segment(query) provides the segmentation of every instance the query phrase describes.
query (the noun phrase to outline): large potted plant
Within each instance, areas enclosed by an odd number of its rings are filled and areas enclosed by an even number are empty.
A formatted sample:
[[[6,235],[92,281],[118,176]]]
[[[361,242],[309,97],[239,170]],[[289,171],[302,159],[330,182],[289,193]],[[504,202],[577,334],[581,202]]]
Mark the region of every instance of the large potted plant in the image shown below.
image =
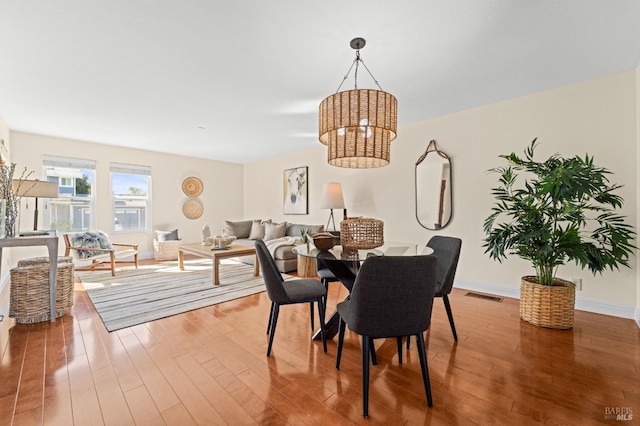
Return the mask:
[[[623,199],[613,192],[621,187],[608,181],[609,170],[595,165],[590,156],[565,158],[556,154],[541,162],[534,160],[535,138],[522,157],[514,153],[499,156],[508,164],[488,170],[499,175],[499,186],[491,190],[496,202],[484,223],[484,246],[490,257],[501,262],[509,255],[516,255],[530,262],[535,270],[536,275],[523,277],[521,286],[520,315],[522,319],[536,325],[553,328],[565,329],[573,327],[575,288],[574,283],[554,277],[558,267],[571,261],[583,268],[587,267],[594,275],[608,269],[618,269],[620,264],[629,267],[629,258],[635,248],[632,243],[635,232],[615,210],[623,206]]]

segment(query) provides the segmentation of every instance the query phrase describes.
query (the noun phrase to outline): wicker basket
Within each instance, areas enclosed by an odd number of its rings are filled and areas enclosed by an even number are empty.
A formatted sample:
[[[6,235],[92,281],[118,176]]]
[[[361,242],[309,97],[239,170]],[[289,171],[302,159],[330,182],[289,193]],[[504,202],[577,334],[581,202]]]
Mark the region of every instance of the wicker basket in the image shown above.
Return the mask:
[[[538,326],[556,329],[568,329],[572,328],[574,319],[575,295],[575,286],[572,282],[555,278],[553,286],[538,284],[535,276],[526,276],[522,278],[521,286],[520,307],[520,317],[525,321]]]
[[[50,312],[49,267],[48,258],[42,257],[18,261],[18,266],[10,271],[11,276],[10,293],[10,305],[9,316],[15,319],[18,324],[25,324],[46,321],[51,319]],[[57,265],[56,310],[56,318],[68,313],[73,305],[74,288],[73,265],[68,257],[60,257]]]
[[[154,249],[154,256],[155,260],[161,261],[172,260],[177,260],[178,256],[179,248],[181,244],[182,240],[176,240],[160,241],[153,239]]]
[[[342,247],[347,250],[351,250],[372,249],[384,245],[383,230],[384,225],[383,221],[375,219],[358,217],[359,218],[347,218],[342,221],[340,226],[341,230],[340,238]]]

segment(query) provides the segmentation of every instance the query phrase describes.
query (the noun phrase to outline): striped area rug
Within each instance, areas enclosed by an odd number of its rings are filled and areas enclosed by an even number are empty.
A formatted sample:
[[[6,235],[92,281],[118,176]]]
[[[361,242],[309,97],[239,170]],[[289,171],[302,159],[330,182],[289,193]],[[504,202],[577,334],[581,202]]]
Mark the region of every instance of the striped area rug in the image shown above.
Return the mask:
[[[222,260],[220,267],[220,285],[216,286],[212,284],[212,261],[207,259],[185,260],[185,271],[180,271],[176,262],[167,264],[141,266],[137,269],[128,268],[118,270],[113,278],[110,271],[80,272],[79,277],[106,328],[110,332],[124,328],[258,293],[266,290],[262,276],[253,277],[253,266],[245,264],[229,259]],[[285,279],[296,279],[289,275],[283,274]]]

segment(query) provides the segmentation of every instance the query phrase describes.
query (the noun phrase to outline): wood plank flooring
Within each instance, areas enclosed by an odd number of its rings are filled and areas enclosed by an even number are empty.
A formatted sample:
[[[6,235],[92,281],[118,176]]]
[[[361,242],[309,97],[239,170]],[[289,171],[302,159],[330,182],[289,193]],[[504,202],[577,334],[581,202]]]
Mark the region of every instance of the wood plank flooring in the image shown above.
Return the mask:
[[[529,425],[640,424],[640,329],[630,320],[577,311],[573,330],[561,331],[538,328],[518,320],[518,300],[505,298],[502,303],[465,296],[466,291],[456,289],[450,296],[460,342],[454,343],[441,299],[435,299],[432,326],[426,337],[434,407],[427,409],[415,341],[399,366],[394,339],[375,341],[379,364],[371,368],[369,420],[362,417],[361,357],[358,336],[347,332],[340,371],[335,370],[336,339],[329,342],[329,353],[323,354],[321,342],[312,341],[308,305],[282,306],[271,358],[266,358],[266,326],[270,304],[266,292],[114,332],[108,334],[79,282],[72,312],[55,322],[13,326],[0,362],[0,425],[248,425],[257,424],[290,425],[411,424],[455,425]],[[342,286],[334,282],[329,291],[329,311],[348,294]],[[605,418],[616,408],[632,414],[633,421],[616,421]]]

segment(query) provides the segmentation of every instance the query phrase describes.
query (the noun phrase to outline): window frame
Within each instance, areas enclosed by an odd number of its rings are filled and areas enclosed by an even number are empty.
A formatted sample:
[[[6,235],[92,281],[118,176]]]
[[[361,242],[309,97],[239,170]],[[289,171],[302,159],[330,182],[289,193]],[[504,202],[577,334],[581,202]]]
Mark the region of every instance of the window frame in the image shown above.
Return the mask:
[[[151,167],[143,165],[137,165],[111,162],[109,167],[110,177],[109,175],[110,193],[110,214],[111,232],[115,234],[140,233],[148,233],[151,229],[152,205],[151,194],[152,190]],[[135,175],[147,177],[147,184],[144,211],[144,227],[132,229],[118,229],[117,224],[118,219],[117,217],[119,208],[116,204],[116,201],[121,201],[121,198],[117,197],[114,191],[114,174],[123,175]]]
[[[74,228],[74,214],[69,214],[69,221],[70,229],[60,229],[59,223],[55,228],[58,232],[64,233],[71,232],[78,232],[95,229],[97,224],[97,206],[96,199],[97,177],[96,162],[95,160],[48,155],[43,155],[42,164],[42,176],[48,181],[53,181],[57,178],[60,192],[60,188],[73,188],[71,194],[62,194],[58,193],[58,198],[53,199],[43,199],[43,205],[41,209],[43,217],[43,224],[46,229],[54,229],[54,225],[52,214],[53,209],[68,204],[69,211],[72,212],[77,208],[80,215],[80,222],[84,223],[83,217],[87,209],[89,210],[89,220],[87,225],[83,227]],[[77,179],[68,177],[52,175],[48,173],[50,169],[71,169],[82,174],[86,171],[90,171],[92,175],[90,181],[90,191],[87,197],[80,197],[75,192],[75,180],[72,181],[71,185],[60,185],[60,180],[64,178]],[[79,206],[73,201],[79,198],[83,201],[89,200],[87,206]],[[70,201],[67,203],[61,201],[68,198]]]

